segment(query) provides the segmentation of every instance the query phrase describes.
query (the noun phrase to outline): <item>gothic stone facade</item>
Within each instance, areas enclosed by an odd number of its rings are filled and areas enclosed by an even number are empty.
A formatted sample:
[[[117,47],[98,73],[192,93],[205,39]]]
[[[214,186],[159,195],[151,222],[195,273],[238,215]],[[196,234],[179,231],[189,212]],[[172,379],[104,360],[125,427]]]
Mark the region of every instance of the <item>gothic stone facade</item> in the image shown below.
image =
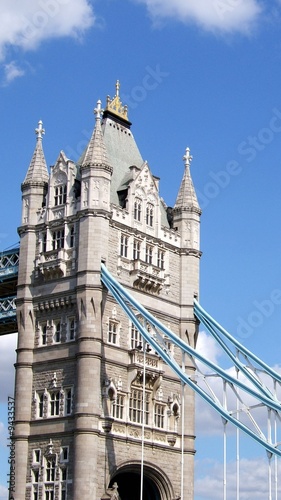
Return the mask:
[[[144,345],[140,334],[100,281],[101,262],[154,316],[194,347],[198,328],[193,313],[193,298],[198,295],[199,265],[199,225],[200,211],[190,175],[190,156],[188,148],[184,160],[184,171],[174,207],[167,207],[159,195],[159,178],[153,176],[147,162],[143,161],[131,131],[126,108],[121,105],[118,85],[115,97],[108,100],[104,112],[99,101],[95,110],[96,122],[89,144],[78,163],[68,159],[62,151],[48,173],[42,146],[43,130],[41,121],[36,131],[38,141],[22,187],[22,221],[19,231],[21,240],[17,299],[18,339],[15,394],[16,402],[15,429],[16,464],[16,487],[14,495],[15,500],[94,500],[120,497],[124,500],[139,498],[142,483],[143,499],[172,500],[181,496],[182,480],[185,500],[193,499],[194,463],[194,394],[186,387],[183,396],[180,381],[155,352],[145,352],[146,376],[143,382]],[[179,352],[171,353],[181,363]],[[194,369],[187,362],[186,371]]]

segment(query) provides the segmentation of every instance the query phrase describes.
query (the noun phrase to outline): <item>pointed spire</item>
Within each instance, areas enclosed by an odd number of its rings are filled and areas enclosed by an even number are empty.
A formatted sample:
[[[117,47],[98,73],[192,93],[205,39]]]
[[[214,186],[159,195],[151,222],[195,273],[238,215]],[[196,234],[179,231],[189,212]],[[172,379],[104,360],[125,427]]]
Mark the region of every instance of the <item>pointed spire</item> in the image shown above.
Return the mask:
[[[190,173],[190,166],[192,159],[190,152],[190,150],[187,146],[185,154],[183,158],[185,166],[185,170],[174,208],[177,209],[194,208],[200,211],[200,209]]]
[[[96,122],[94,130],[86,151],[84,159],[81,167],[90,166],[102,166],[110,170],[112,170],[108,159],[103,137],[103,134],[101,126],[101,119],[103,111],[101,107],[101,101],[98,99],[96,108],[94,110],[96,117]]]
[[[34,130],[37,136],[37,140],[36,145],[29,167],[23,184],[31,182],[48,182],[49,177],[45,158],[42,146],[42,139],[45,132],[41,119],[38,123],[38,127]]]

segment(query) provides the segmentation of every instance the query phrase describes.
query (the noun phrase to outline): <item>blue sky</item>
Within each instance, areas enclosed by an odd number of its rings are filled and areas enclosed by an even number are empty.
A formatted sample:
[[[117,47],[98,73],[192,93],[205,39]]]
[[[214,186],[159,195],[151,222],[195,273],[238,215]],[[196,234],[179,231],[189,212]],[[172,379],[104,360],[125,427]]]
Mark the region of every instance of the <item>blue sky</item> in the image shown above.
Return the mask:
[[[2,160],[0,249],[4,250],[18,243],[17,229],[21,214],[21,183],[24,179],[35,145],[34,129],[41,118],[46,132],[43,143],[47,164],[54,164],[61,149],[72,159],[77,159],[89,139],[94,123],[93,109],[100,98],[105,105],[106,95],[114,96],[116,79],[120,80],[122,101],[128,104],[132,130],[143,157],[147,160],[154,174],[160,176],[160,193],[168,205],[174,205],[183,172],[182,157],[188,145],[193,156],[191,171],[202,209],[201,242],[202,251],[200,300],[203,306],[241,342],[272,366],[280,369],[280,342],[281,306],[273,300],[281,289],[280,247],[281,181],[281,1],[235,0],[71,0],[2,0],[0,8],[1,21],[0,46],[0,141]],[[218,416],[208,415],[208,421],[198,417],[198,452],[196,458],[197,476],[195,500],[211,500],[210,491],[214,491],[217,499],[222,498],[220,452],[214,455],[213,446],[222,451],[222,438],[219,430],[207,436],[203,428],[216,429]],[[5,449],[6,434],[7,392],[12,393],[14,336],[0,338],[0,366],[1,382],[0,444],[2,457]],[[251,472],[255,489],[255,471],[266,470],[265,453],[247,442],[242,473]],[[202,350],[216,360],[221,359],[215,345],[202,334]],[[234,453],[229,459],[229,500],[236,498],[232,488]],[[241,491],[241,498],[265,498],[264,491]],[[5,498],[6,472],[2,466],[0,473],[0,499]]]

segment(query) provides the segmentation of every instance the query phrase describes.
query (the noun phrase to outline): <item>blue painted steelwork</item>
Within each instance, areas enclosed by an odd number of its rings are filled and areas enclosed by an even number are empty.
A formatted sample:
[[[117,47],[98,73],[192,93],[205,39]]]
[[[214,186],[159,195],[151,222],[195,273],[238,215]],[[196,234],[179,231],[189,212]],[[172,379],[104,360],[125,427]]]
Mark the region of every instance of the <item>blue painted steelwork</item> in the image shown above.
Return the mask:
[[[16,276],[18,272],[19,254],[19,247],[18,247],[7,250],[0,253],[0,278],[12,275]]]
[[[274,410],[274,412],[280,419],[281,411],[281,403],[273,396],[271,391],[265,389],[261,383],[255,383],[251,374],[250,380],[252,384],[248,385],[243,383],[238,379],[233,377],[227,372],[217,365],[209,360],[205,359],[200,353],[187,344],[166,327],[134,299],[132,295],[113,278],[103,263],[101,266],[101,281],[108,289],[139,331],[147,343],[151,345],[155,350],[176,374],[184,384],[188,385],[219,413],[226,421],[229,421],[248,435],[270,453],[281,457],[280,443],[274,444],[266,438],[257,425],[254,424],[254,431],[244,424],[234,416],[234,411],[228,411],[219,401],[215,395],[211,396],[203,389],[197,383],[194,379],[194,375],[190,376],[185,373],[172,356],[168,349],[161,333],[183,352],[188,354],[192,360],[197,360],[210,368],[232,387],[238,387],[257,400],[259,406]],[[150,328],[149,332],[136,315],[136,312],[141,314],[146,322],[149,322]],[[274,372],[275,380],[279,380],[280,376]],[[264,368],[268,365],[262,363]],[[252,354],[249,350],[248,355]],[[254,355],[252,358],[257,359]],[[269,368],[269,372],[273,371]]]
[[[8,317],[10,318],[16,316],[16,311],[15,296],[10,297],[0,298],[0,321],[3,320]]]
[[[194,301],[194,312],[196,316],[214,338],[221,346],[225,352],[233,362],[236,367],[264,394],[277,401],[278,401],[276,397],[269,388],[267,388],[263,381],[255,374],[260,371],[269,375],[272,379],[280,384],[281,382],[281,375],[271,368],[262,360],[258,358],[255,354],[250,351],[238,341],[230,334],[215,320],[203,309],[196,299]],[[230,346],[236,348],[236,353],[233,353],[221,336],[222,336],[229,341]],[[241,353],[248,364],[245,364],[240,361],[237,354]]]
[[[16,308],[15,301],[18,276],[19,254],[19,247],[15,247],[0,253],[0,335],[3,335],[16,332],[17,331]]]

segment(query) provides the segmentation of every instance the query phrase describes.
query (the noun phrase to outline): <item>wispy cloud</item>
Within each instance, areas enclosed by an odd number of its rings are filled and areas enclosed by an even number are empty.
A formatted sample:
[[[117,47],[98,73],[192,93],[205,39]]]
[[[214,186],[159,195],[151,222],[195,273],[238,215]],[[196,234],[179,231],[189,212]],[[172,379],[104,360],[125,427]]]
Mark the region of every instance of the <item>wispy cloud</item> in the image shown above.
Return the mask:
[[[19,67],[15,61],[12,61],[4,65],[4,80],[3,85],[7,85],[17,78],[22,77],[25,73],[25,71],[21,68]]]
[[[268,497],[268,463],[264,456],[253,459],[241,459],[240,464],[240,493],[239,498],[242,500],[247,500],[251,498],[263,500]],[[195,485],[195,493],[203,500],[223,500],[223,464],[214,460],[207,459],[209,461],[202,461],[198,462],[198,466],[202,472],[197,479]],[[236,486],[237,477],[236,462],[232,461],[227,464],[227,496],[228,500],[235,500],[237,497]],[[281,465],[278,462],[279,468],[278,474],[280,474]],[[278,491],[280,495],[280,484]]]
[[[194,23],[205,30],[217,33],[231,33],[238,32],[248,34],[252,31],[262,12],[261,2],[257,0],[156,0],[133,0],[136,2],[145,4],[151,16],[155,21],[163,19],[172,18],[179,20],[184,23]]]
[[[231,384],[224,385],[221,377],[211,370],[207,369],[203,363],[198,363],[198,373],[197,383],[208,395],[215,394],[218,402],[223,406],[225,396],[226,398],[225,402],[228,412],[234,412],[234,417],[237,406],[237,400],[236,393]],[[240,421],[255,433],[257,424],[266,436],[267,435],[268,417],[268,412],[266,406],[260,404],[260,399],[239,388],[240,408]],[[218,413],[206,402],[198,395],[196,398],[196,423],[197,435],[201,436],[209,436],[222,435],[223,429],[223,422]],[[202,330],[199,335],[198,341],[196,349],[204,358],[214,363],[225,370],[225,373],[235,379],[237,378],[236,368],[232,365],[232,361],[225,356],[219,345],[213,337]],[[275,386],[271,376],[265,374],[263,370],[259,371],[258,368],[255,372],[255,377],[260,379],[273,395],[276,390],[276,396],[280,401],[281,395],[281,389],[279,383]],[[255,391],[256,389],[245,375],[239,370],[239,382]],[[233,435],[235,427],[231,422],[228,426],[229,433]],[[280,373],[280,366],[270,367],[278,373]],[[252,425],[252,419],[255,419],[256,424]],[[229,368],[224,368],[226,363]],[[207,374],[206,378],[203,374]],[[249,412],[251,416],[249,419]]]
[[[12,2],[9,0],[2,0],[0,7],[1,22],[0,43],[0,60],[4,61],[9,55],[10,50],[14,48],[26,50],[35,50],[43,41],[56,38],[67,37],[81,37],[87,29],[94,25],[95,19],[93,9],[89,0],[15,0]]]

